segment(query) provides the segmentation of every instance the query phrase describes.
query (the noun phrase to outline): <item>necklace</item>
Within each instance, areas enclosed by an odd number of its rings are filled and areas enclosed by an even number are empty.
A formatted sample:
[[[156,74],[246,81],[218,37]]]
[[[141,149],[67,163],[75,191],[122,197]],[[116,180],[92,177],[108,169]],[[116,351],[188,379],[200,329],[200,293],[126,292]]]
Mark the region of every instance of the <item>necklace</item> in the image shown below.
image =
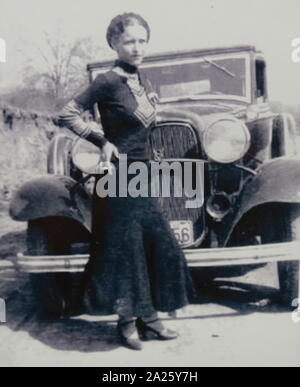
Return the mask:
[[[135,116],[142,122],[145,127],[148,127],[155,119],[155,110],[154,106],[150,102],[148,96],[144,87],[140,79],[139,73],[137,68],[122,61],[117,60],[112,70],[120,76],[124,78],[127,85],[135,99],[137,103],[137,107],[134,112]]]
[[[112,69],[112,70],[122,77],[126,78],[126,82],[129,87],[134,94],[140,94],[144,91],[144,87],[142,86],[140,81],[138,72],[134,73],[131,74],[126,72],[122,67],[116,66]]]

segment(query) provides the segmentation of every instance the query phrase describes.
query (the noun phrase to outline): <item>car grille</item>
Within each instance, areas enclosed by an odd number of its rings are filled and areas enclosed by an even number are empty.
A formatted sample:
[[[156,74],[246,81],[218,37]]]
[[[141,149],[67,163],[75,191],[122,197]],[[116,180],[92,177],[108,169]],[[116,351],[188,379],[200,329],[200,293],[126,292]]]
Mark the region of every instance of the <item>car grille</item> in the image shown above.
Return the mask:
[[[153,157],[155,160],[157,153],[164,158],[194,158],[199,159],[201,156],[201,147],[196,133],[190,125],[186,124],[177,124],[162,124],[158,125],[152,130],[150,138],[151,147],[152,147]]]
[[[150,141],[152,152],[152,158],[156,161],[162,161],[165,159],[179,159],[183,169],[183,163],[184,159],[201,159],[201,147],[197,134],[191,126],[187,124],[177,123],[167,123],[158,125],[153,128],[150,137]],[[191,199],[183,195],[183,197],[174,197],[174,179],[171,173],[171,198],[160,197],[159,200],[164,214],[169,221],[189,220],[193,222],[194,240],[199,241],[203,235],[204,225],[204,214],[203,207],[195,208],[186,208],[186,201]],[[195,172],[196,169],[194,164],[193,171]],[[183,181],[184,176],[182,176],[182,187]]]

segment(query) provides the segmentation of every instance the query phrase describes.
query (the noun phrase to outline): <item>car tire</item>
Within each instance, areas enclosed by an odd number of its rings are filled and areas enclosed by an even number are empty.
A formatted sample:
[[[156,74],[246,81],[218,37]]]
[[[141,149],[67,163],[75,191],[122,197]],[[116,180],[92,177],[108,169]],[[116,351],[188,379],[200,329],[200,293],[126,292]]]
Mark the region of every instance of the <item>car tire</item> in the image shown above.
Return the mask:
[[[285,204],[283,205],[276,205],[270,207],[263,218],[264,220],[264,229],[262,233],[262,243],[276,243],[294,241],[300,240],[300,205],[296,204]],[[277,268],[279,284],[279,302],[283,307],[292,308],[294,300],[300,298],[300,280],[299,261],[285,261],[277,263]]]
[[[31,273],[30,280],[39,310],[43,317],[49,319],[55,319],[66,316],[78,314],[80,309],[80,300],[82,281],[82,273]],[[53,255],[55,254],[62,255],[70,253],[70,244],[67,240],[63,240],[62,235],[57,228],[54,228],[52,222],[45,219],[40,220],[35,220],[28,222],[27,237],[27,250],[28,254],[33,256],[42,255]]]
[[[300,298],[300,272],[299,270],[300,266],[299,261],[289,261],[285,262],[278,262],[277,266],[278,270],[278,275],[280,291],[280,300],[283,305],[289,307],[293,307],[293,300]],[[289,205],[285,215],[285,220],[284,241],[293,241],[300,240],[300,209],[299,205]]]
[[[292,308],[297,306],[299,304],[294,304],[294,300],[298,300],[300,298],[299,287],[299,261],[292,261],[290,262],[278,262],[278,273],[280,288],[280,300],[283,305]]]

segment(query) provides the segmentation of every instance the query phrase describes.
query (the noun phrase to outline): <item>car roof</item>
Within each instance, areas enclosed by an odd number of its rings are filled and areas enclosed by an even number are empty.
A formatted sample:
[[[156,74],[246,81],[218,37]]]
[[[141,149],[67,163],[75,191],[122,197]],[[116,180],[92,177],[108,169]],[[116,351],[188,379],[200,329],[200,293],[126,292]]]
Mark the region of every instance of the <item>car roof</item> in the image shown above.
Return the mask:
[[[255,47],[250,45],[239,45],[237,46],[219,47],[200,49],[179,50],[167,52],[150,54],[144,59],[144,63],[156,62],[161,60],[190,58],[193,57],[208,55],[220,54],[235,53],[249,51],[257,53],[261,53],[261,51],[257,51]],[[87,70],[91,70],[109,66],[114,63],[114,59],[109,59],[104,61],[91,63],[87,65]]]

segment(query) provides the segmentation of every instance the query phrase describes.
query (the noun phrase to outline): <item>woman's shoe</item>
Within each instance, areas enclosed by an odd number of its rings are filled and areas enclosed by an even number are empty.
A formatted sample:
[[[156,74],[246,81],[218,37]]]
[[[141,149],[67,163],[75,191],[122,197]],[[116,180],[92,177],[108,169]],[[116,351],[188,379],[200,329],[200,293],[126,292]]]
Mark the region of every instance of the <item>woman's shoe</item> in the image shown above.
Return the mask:
[[[154,339],[161,340],[169,340],[174,339],[178,337],[178,333],[175,331],[165,327],[164,326],[159,319],[157,319],[145,322],[140,318],[138,318],[136,322],[137,328],[141,339],[146,340],[150,340]]]
[[[142,343],[139,338],[135,323],[136,323],[135,320],[129,320],[131,321],[118,322],[117,329],[118,329],[118,333],[121,343],[125,346],[130,349],[137,350],[141,350],[143,346],[142,347]]]

